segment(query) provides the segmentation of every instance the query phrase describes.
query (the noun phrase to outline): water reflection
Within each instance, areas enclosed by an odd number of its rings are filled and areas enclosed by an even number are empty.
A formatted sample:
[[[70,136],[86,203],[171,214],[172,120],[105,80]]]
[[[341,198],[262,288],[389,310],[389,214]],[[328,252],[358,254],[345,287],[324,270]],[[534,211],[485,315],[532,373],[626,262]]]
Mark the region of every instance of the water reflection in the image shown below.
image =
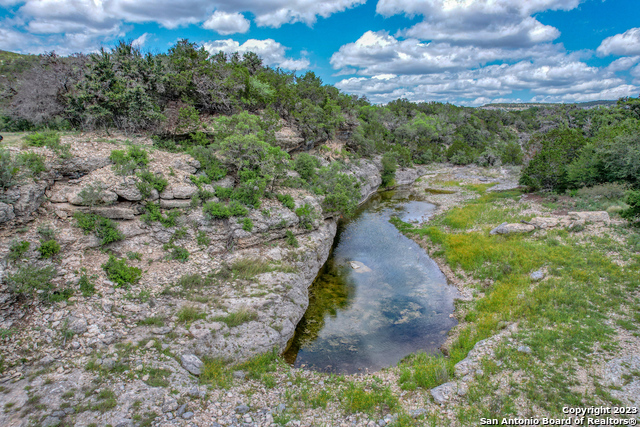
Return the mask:
[[[424,221],[432,214],[435,207],[429,203],[417,200],[406,191],[379,193],[362,206],[354,218],[340,224],[332,253],[310,289],[310,306],[298,326],[289,348],[284,355],[287,361],[297,367],[304,365],[312,369],[331,372],[353,373],[364,369],[375,370],[393,365],[405,356],[417,350],[435,351],[444,341],[446,332],[457,323],[449,315],[453,310],[454,288],[448,285],[444,276],[437,266],[416,243],[402,235],[388,220],[393,214],[405,221]]]

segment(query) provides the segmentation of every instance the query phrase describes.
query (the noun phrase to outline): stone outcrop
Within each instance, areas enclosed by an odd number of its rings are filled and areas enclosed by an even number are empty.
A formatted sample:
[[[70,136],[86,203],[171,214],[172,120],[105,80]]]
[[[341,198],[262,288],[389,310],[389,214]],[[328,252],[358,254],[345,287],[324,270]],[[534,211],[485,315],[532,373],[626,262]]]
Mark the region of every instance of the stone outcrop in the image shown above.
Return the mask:
[[[533,225],[517,223],[510,224],[505,222],[501,224],[497,227],[490,231],[490,235],[502,234],[500,235],[515,234],[519,234],[528,233],[533,231],[536,229]]]

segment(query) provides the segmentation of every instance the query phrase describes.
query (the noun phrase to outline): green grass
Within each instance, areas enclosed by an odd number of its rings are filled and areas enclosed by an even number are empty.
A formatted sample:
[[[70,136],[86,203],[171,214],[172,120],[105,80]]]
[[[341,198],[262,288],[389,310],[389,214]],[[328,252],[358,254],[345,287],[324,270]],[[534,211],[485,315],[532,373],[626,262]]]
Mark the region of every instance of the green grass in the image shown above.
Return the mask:
[[[226,316],[218,316],[213,319],[214,321],[218,321],[226,323],[230,328],[237,326],[250,321],[257,320],[258,316],[255,312],[245,308],[243,308],[238,311],[231,313]]]
[[[345,412],[350,413],[360,413],[380,414],[394,411],[399,405],[398,399],[392,392],[390,388],[381,386],[375,383],[369,386],[360,383],[350,382],[344,389],[339,392],[338,398]]]
[[[192,306],[183,306],[176,314],[179,322],[186,323],[188,324],[194,321],[202,319],[206,319],[207,315],[205,312],[203,312],[196,307]]]
[[[518,322],[520,328],[515,338],[532,348],[532,354],[519,353],[512,347],[502,347],[497,356],[503,363],[502,370],[526,372],[526,376],[510,386],[511,395],[502,396],[490,380],[478,390],[469,390],[469,400],[478,403],[474,410],[460,413],[466,419],[494,414],[506,415],[514,412],[513,396],[521,394],[531,407],[536,406],[550,414],[561,415],[562,406],[582,406],[590,404],[611,404],[604,392],[593,398],[574,391],[570,373],[580,365],[589,370],[590,356],[596,347],[604,351],[612,351],[616,348],[613,340],[614,330],[607,322],[610,312],[622,313],[628,294],[637,291],[640,281],[640,256],[608,237],[581,236],[562,230],[553,230],[528,236],[492,236],[487,233],[489,226],[517,218],[518,207],[504,201],[517,197],[518,191],[497,193],[487,193],[445,213],[429,224],[417,228],[393,218],[393,223],[404,233],[417,239],[427,238],[428,245],[455,270],[460,269],[473,279],[484,296],[465,305],[465,321],[449,349],[447,358],[417,354],[401,363],[400,386],[405,389],[429,388],[444,382],[452,375],[454,365],[463,359],[478,341],[493,336],[509,324]],[[529,277],[529,273],[545,266],[549,273],[546,279],[534,284]],[[613,262],[608,255],[614,249],[629,265],[622,267]],[[616,322],[623,327],[633,327],[630,315]],[[478,226],[483,230],[468,232],[469,228]],[[449,225],[451,232],[441,228],[438,224]],[[487,406],[487,395],[493,403],[493,409]]]

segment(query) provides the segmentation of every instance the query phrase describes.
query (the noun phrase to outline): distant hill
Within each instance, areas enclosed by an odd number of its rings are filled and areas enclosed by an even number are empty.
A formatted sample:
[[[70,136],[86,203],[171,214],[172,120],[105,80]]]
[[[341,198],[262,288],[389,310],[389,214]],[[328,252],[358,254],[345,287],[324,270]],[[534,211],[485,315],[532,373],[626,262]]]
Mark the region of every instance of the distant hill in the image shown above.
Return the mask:
[[[601,107],[607,107],[616,105],[617,100],[601,100],[597,101],[593,101],[578,103],[569,103],[565,104],[561,103],[501,103],[487,104],[480,107],[480,109],[491,110],[516,111],[520,111],[532,108],[546,107],[546,108],[564,105],[576,105],[577,107],[587,109]]]
[[[0,50],[0,78],[12,80],[18,75],[30,68],[39,60],[39,55],[25,55],[7,51]]]

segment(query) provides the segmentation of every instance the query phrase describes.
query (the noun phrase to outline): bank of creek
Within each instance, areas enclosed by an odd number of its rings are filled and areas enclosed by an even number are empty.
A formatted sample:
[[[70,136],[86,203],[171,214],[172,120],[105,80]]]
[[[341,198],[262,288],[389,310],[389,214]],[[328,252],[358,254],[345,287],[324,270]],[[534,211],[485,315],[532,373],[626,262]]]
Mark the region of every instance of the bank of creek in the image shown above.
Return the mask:
[[[418,198],[407,189],[377,193],[361,206],[354,217],[340,222],[331,254],[309,290],[309,308],[298,325],[284,357],[292,365],[326,372],[351,373],[368,370],[373,371],[394,365],[405,356],[418,350],[436,353],[445,340],[447,332],[458,322],[451,316],[456,289],[448,284],[445,277],[436,264],[418,244],[401,234],[389,220],[394,215],[407,222],[424,222],[434,213],[435,206]]]

